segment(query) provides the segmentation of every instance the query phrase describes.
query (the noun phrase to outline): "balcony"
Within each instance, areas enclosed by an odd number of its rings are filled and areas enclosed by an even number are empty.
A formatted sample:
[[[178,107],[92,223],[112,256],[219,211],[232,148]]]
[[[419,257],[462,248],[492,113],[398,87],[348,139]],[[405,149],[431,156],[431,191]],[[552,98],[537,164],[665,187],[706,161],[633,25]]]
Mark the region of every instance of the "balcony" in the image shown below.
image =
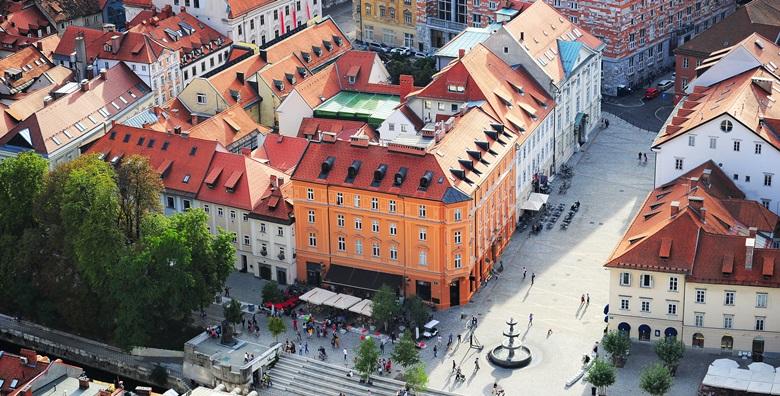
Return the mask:
[[[437,18],[432,17],[428,17],[426,24],[431,27],[439,28],[444,30],[453,32],[458,33],[466,29],[466,24],[462,23],[453,22]]]

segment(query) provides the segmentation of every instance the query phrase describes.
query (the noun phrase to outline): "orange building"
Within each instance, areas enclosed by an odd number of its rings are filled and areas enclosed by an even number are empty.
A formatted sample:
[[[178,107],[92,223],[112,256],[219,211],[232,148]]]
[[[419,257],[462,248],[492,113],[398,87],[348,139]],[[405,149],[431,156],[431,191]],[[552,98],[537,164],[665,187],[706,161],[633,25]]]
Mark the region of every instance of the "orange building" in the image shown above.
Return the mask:
[[[309,145],[292,178],[295,217],[298,279],[311,284],[325,283],[358,295],[369,295],[384,283],[404,295],[416,295],[440,308],[466,303],[489,273],[493,264],[514,231],[515,201],[514,135],[504,131],[502,125],[480,108],[473,108],[444,122],[427,125],[420,136],[390,143],[387,147],[369,145],[366,138],[354,137],[351,142],[332,139]]]

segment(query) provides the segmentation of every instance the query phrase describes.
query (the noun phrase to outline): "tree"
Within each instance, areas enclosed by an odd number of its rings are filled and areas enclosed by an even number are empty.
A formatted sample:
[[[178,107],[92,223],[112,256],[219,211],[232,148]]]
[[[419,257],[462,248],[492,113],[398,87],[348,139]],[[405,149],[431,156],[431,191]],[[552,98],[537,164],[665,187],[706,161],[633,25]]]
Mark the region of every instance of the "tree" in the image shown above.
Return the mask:
[[[407,330],[402,335],[396,344],[391,355],[392,359],[402,366],[406,368],[410,367],[421,362],[420,356],[410,332]]]
[[[243,314],[242,314],[240,302],[232,298],[230,301],[223,309],[225,319],[231,323],[235,323],[236,324],[241,322]]]
[[[599,395],[606,395],[606,388],[614,383],[616,379],[616,375],[614,366],[602,359],[596,358],[587,373],[585,380],[598,388],[599,392]]]
[[[277,317],[270,317],[268,323],[268,327],[269,331],[275,338],[278,343],[278,335],[286,331],[286,327],[284,323],[281,318]]]
[[[413,76],[415,85],[418,86],[425,86],[432,80],[432,76],[436,73],[435,65],[435,61],[432,57],[422,58],[403,57],[399,55],[392,55],[386,65],[392,84],[398,84],[400,75],[404,74]]]
[[[360,342],[355,358],[355,368],[361,376],[362,380],[368,382],[371,374],[377,370],[380,353],[379,349],[373,338],[369,336]]]
[[[428,380],[428,376],[422,363],[417,363],[405,369],[404,374],[404,379],[407,385],[416,392],[421,392],[425,390],[427,386]]]
[[[640,388],[646,392],[653,396],[662,396],[670,390],[672,383],[672,377],[668,369],[660,363],[656,363],[644,369],[640,376]]]
[[[385,331],[387,331],[389,321],[398,314],[400,308],[395,294],[387,285],[382,285],[378,291],[375,294],[372,300],[373,302],[372,315],[374,319],[383,324]]]
[[[683,358],[685,351],[685,346],[682,341],[679,341],[673,338],[667,338],[656,343],[655,347],[655,351],[659,358],[665,365],[671,374],[674,375],[680,360]]]
[[[405,310],[408,314],[412,324],[419,328],[425,324],[428,320],[430,316],[430,309],[423,301],[420,297],[416,295],[406,299],[405,305]]]
[[[167,386],[168,378],[168,371],[160,364],[155,365],[150,374],[151,380],[155,383],[162,386]]]
[[[129,242],[134,242],[140,239],[142,218],[148,213],[161,211],[160,195],[163,190],[163,185],[161,177],[151,166],[147,158],[139,155],[132,155],[122,160],[121,165],[116,171],[119,190],[120,226]]]
[[[282,301],[284,298],[282,293],[279,288],[277,281],[269,281],[265,283],[262,289],[262,300],[264,303],[267,302],[277,303]]]
[[[604,337],[602,343],[603,348],[611,355],[612,361],[615,366],[620,367],[624,364],[624,361],[630,349],[631,343],[629,337],[623,332],[618,330],[614,330],[607,333]]]

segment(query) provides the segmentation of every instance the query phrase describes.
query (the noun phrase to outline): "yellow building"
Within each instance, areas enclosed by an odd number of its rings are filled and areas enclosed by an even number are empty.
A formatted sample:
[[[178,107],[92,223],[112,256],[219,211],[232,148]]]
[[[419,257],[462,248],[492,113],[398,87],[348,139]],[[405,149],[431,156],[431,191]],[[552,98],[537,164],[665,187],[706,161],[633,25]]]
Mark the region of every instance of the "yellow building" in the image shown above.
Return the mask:
[[[361,0],[353,3],[355,7],[353,13],[353,17],[357,26],[356,39],[367,43],[372,42],[385,44],[394,47],[403,47],[416,48],[416,41],[415,37],[416,29],[416,2],[411,0]]]

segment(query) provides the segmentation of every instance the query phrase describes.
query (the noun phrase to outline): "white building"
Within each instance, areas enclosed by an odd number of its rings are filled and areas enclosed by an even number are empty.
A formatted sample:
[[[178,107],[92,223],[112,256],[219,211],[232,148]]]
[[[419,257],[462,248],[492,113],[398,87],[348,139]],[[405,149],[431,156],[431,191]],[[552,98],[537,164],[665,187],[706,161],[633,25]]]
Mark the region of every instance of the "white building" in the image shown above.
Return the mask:
[[[522,66],[555,101],[554,150],[552,166],[559,167],[589,139],[590,131],[598,125],[601,118],[601,70],[603,43],[585,30],[572,23],[553,8],[542,1],[537,1],[504,25],[483,43],[510,66]]]
[[[278,0],[266,3],[257,1],[233,0],[153,0],[154,5],[161,9],[167,5],[172,6],[174,10],[182,9],[215,29],[235,42],[243,42],[262,45],[307,22],[322,15],[322,0]]]
[[[780,108],[773,105],[780,90],[780,80],[775,73],[780,62],[780,48],[755,33],[733,47],[715,54],[700,67],[700,76],[689,85],[687,95],[680,101],[659,133],[652,147],[656,154],[655,185],[660,186],[688,171],[694,166],[710,159],[720,167],[746,195],[749,199],[757,201],[776,213],[780,213],[780,118]]]

